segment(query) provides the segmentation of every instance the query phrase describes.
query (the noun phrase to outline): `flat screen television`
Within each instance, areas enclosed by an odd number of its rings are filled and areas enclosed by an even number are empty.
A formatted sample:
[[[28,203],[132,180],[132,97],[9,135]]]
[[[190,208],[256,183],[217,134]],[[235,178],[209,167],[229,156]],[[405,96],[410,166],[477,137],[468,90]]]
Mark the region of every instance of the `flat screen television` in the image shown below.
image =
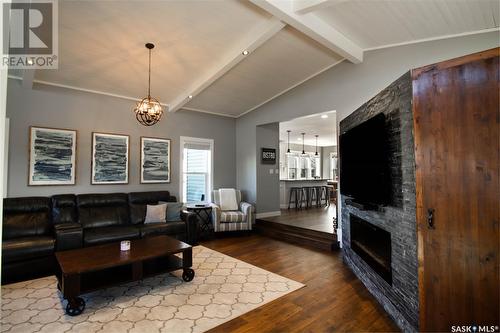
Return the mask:
[[[363,204],[378,205],[386,205],[390,203],[391,197],[391,185],[389,161],[388,137],[386,127],[385,114],[379,114],[340,135],[339,149],[340,155],[340,188],[341,194],[352,197],[353,201]]]

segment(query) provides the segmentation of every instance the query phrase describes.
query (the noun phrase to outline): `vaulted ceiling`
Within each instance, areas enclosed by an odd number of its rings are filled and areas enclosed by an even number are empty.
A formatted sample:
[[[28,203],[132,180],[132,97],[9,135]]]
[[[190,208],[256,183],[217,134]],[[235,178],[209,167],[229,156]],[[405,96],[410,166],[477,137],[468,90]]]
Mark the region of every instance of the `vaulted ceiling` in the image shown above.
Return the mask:
[[[316,75],[344,60],[356,63],[363,62],[363,51],[442,38],[498,30],[500,9],[498,0],[429,0],[425,1],[369,0],[328,0],[170,1],[59,1],[59,70],[11,71],[11,76],[23,80],[23,85],[36,89],[38,84],[49,84],[136,100],[145,96],[147,88],[147,50],[143,47],[146,42],[155,42],[152,61],[152,95],[168,106],[172,112],[184,109],[237,117],[249,112]]]

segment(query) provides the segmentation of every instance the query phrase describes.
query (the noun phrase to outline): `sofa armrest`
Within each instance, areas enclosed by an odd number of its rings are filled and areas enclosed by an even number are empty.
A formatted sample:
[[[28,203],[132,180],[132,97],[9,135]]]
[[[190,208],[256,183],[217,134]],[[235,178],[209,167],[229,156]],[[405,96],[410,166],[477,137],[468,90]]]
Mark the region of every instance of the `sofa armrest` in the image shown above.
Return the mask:
[[[220,222],[221,210],[220,206],[214,203],[211,203],[209,204],[212,209],[212,219],[214,224]]]
[[[253,205],[249,203],[245,202],[241,201],[243,202],[240,202],[240,211],[247,215],[251,214],[253,211]]]
[[[83,230],[80,224],[76,223],[63,223],[54,226],[56,241],[56,251],[60,251],[79,248],[83,247]]]
[[[185,222],[186,224],[186,239],[189,244],[193,245],[197,243],[198,218],[195,214],[186,210],[182,210],[181,213],[181,220]]]
[[[219,228],[221,217],[221,210],[220,206],[214,203],[210,203],[210,207],[212,208],[211,216],[214,230],[214,232],[218,232],[220,228]]]
[[[247,221],[250,227],[251,227],[254,217],[254,208],[252,204],[245,202],[241,201],[243,202],[240,202],[240,211],[244,213],[247,217]]]

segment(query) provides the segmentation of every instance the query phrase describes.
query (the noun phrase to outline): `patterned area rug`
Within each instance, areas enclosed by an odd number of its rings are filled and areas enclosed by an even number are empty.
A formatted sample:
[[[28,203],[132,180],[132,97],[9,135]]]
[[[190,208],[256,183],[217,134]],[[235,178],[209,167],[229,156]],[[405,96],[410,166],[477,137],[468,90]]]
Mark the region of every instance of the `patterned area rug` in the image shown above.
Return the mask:
[[[84,295],[86,310],[80,316],[70,317],[64,313],[66,303],[57,289],[55,276],[3,286],[1,301],[1,332],[8,332],[127,332],[193,332],[202,332],[221,324],[304,286],[300,283],[283,277],[202,246],[198,246],[193,248],[193,265],[196,275],[192,282],[183,282],[180,276],[180,271],[162,275]]]

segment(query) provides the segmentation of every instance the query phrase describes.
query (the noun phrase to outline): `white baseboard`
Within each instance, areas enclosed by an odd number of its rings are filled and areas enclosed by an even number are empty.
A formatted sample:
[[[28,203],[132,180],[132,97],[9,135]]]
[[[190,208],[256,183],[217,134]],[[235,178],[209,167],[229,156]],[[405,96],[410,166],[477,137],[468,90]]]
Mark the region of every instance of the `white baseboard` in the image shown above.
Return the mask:
[[[272,211],[274,212],[269,212],[257,213],[256,216],[257,219],[262,218],[270,217],[275,216],[279,216],[281,215],[281,211]]]

